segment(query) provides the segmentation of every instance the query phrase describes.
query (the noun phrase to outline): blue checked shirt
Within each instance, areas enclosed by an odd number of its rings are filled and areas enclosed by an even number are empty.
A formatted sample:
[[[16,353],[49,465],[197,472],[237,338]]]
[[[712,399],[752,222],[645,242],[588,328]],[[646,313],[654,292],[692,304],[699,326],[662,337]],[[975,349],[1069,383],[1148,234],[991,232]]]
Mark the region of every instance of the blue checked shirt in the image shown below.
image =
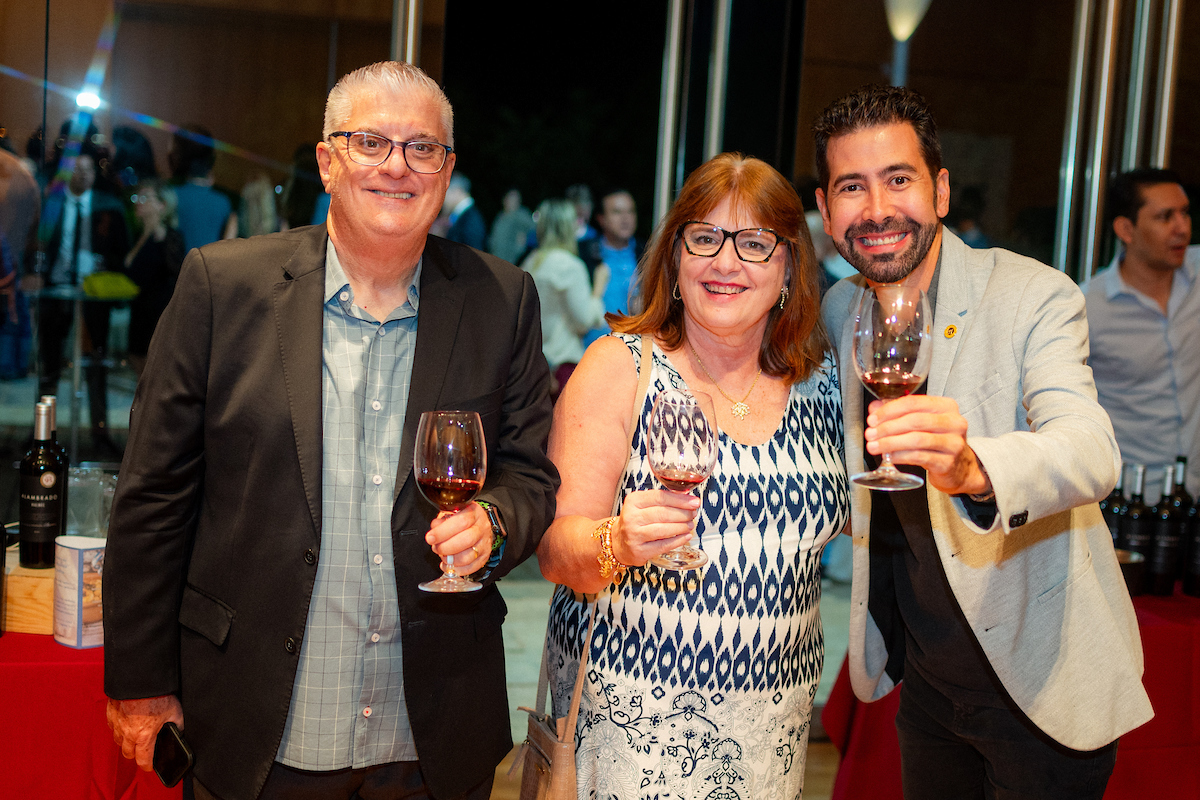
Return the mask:
[[[394,491],[417,333],[421,264],[417,268],[405,303],[380,322],[358,306],[331,241],[327,250],[323,318],[323,402],[322,531],[315,586],[308,616],[289,713],[277,759],[290,767],[318,771],[356,768],[417,758],[403,692],[401,632],[390,523]]]

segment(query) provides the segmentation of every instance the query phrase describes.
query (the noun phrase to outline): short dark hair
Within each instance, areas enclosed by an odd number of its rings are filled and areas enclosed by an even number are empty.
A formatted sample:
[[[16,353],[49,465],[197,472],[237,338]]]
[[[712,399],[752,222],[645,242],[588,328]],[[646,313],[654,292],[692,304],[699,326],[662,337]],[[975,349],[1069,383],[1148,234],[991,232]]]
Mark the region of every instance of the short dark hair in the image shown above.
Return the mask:
[[[605,205],[607,199],[616,195],[624,194],[633,197],[632,192],[622,187],[605,187],[597,196],[595,207],[594,215],[598,216],[604,213]]]
[[[1155,168],[1141,168],[1120,174],[1112,181],[1109,191],[1109,214],[1114,221],[1117,217],[1124,217],[1135,223],[1141,208],[1146,203],[1143,191],[1145,187],[1162,184],[1183,184],[1178,175],[1171,170]]]
[[[936,177],[942,167],[942,155],[935,122],[927,102],[919,93],[905,87],[872,84],[864,87],[832,103],[823,110],[814,123],[815,153],[820,189],[828,191],[830,178],[827,154],[829,139],[875,126],[907,122],[911,124],[918,138],[924,159],[932,176]]]

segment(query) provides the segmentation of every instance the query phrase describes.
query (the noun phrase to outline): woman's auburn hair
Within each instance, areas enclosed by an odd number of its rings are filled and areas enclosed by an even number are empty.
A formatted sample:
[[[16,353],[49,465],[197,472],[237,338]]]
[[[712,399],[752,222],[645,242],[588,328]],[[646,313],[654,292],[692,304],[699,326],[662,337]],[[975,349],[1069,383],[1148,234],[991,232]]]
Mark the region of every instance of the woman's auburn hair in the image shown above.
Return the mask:
[[[642,310],[635,315],[605,315],[614,332],[655,335],[669,351],[679,348],[685,340],[683,303],[674,298],[682,247],[681,230],[687,221],[701,220],[728,197],[733,212],[740,211],[760,226],[776,232],[784,257],[785,285],[790,289],[782,310],[776,302],[770,309],[758,360],[763,371],[790,384],[807,379],[822,363],[831,346],[821,319],[819,268],[799,198],[793,186],[780,173],[761,160],[738,153],[723,153],[706,162],[689,175],[676,201],[656,229],[637,270]]]

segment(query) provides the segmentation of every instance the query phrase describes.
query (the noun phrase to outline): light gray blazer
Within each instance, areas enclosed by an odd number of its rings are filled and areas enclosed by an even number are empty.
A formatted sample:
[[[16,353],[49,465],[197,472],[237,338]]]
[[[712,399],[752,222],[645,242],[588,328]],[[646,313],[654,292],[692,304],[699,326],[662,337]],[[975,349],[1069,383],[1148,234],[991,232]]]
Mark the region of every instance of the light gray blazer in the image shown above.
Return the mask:
[[[1112,490],[1121,463],[1109,418],[1098,404],[1088,359],[1088,335],[1083,294],[1064,273],[1001,249],[973,250],[944,228],[933,331],[934,347],[927,393],[954,398],[968,423],[968,442],[987,470],[995,490],[998,513],[990,530],[972,524],[960,500],[926,486],[934,539],[952,591],[987,658],[1012,699],[1043,732],[1069,748],[1096,749],[1150,719],[1154,714],[1141,683],[1143,656],[1136,619],[1097,501]],[[883,631],[868,612],[870,490],[851,484],[854,561],[848,666],[856,695],[864,701],[880,699],[895,687],[885,670],[888,643],[903,632]],[[851,338],[865,279],[857,275],[837,283],[824,298],[823,315],[839,357],[845,418],[847,468],[851,474],[864,470],[862,389],[851,362]]]

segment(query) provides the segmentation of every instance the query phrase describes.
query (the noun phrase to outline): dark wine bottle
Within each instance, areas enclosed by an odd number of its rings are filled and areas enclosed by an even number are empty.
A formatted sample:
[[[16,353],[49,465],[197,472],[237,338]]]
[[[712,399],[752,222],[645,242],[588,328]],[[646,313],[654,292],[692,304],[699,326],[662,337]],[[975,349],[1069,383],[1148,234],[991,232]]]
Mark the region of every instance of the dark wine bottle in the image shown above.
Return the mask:
[[[1149,555],[1153,531],[1150,509],[1143,503],[1145,465],[1137,464],[1134,468],[1134,479],[1129,501],[1125,506],[1119,522],[1117,548],[1141,553],[1144,557]]]
[[[64,524],[65,508],[61,489],[66,480],[66,470],[50,438],[50,405],[38,402],[35,409],[34,443],[20,463],[19,527],[19,565],[28,568],[50,568],[54,566],[55,552],[55,537],[59,535]]]
[[[1172,493],[1172,504],[1179,511],[1180,541],[1180,556],[1178,562],[1177,578],[1182,578],[1187,570],[1187,565],[1190,552],[1190,537],[1188,527],[1189,514],[1193,512],[1193,499],[1186,489],[1186,481],[1187,457],[1183,455],[1178,455],[1174,467],[1174,487]]]
[[[60,484],[63,510],[62,523],[59,535],[66,535],[68,519],[67,511],[69,500],[68,491],[69,487],[70,461],[68,452],[64,445],[57,439],[56,410],[56,395],[41,395],[40,402],[50,405],[50,439],[62,462],[64,480]]]
[[[1173,595],[1181,548],[1183,516],[1173,503],[1174,471],[1169,465],[1164,474],[1164,483],[1161,498],[1151,511],[1150,515],[1153,520],[1153,530],[1151,548],[1145,564],[1150,594],[1165,596]]]
[[[1115,486],[1109,495],[1100,501],[1099,506],[1110,531],[1115,547],[1118,537],[1118,523],[1124,507],[1124,499],[1122,493],[1125,466],[1123,463]]]
[[[1186,554],[1184,560],[1183,591],[1190,596],[1200,596],[1200,498],[1197,498],[1189,507],[1184,517],[1183,532]],[[1193,500],[1184,488],[1186,476],[1187,458],[1180,455],[1176,464],[1176,483],[1181,489],[1181,497]]]

